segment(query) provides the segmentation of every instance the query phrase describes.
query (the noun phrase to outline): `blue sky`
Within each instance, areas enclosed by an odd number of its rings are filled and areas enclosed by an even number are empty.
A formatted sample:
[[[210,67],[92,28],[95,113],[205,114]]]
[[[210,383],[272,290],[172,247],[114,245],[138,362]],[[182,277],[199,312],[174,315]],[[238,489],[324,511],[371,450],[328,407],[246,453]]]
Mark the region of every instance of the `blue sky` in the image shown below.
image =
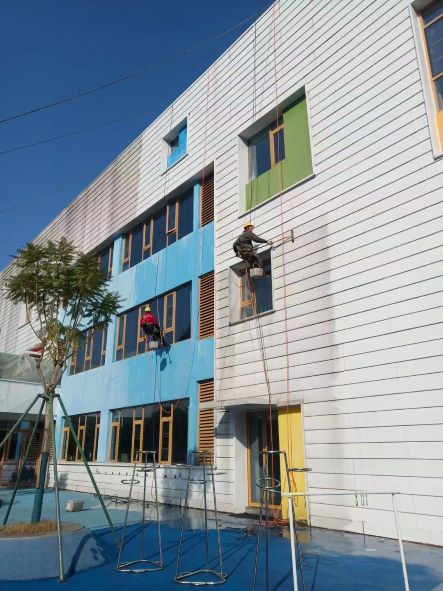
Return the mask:
[[[165,2],[150,0],[21,0],[0,4],[0,119],[77,93],[157,62],[195,45],[264,10],[271,4],[271,0],[169,0]],[[148,74],[75,101],[0,125],[0,152],[23,145],[143,111],[143,115],[89,132],[0,156],[0,269],[7,265],[16,250],[32,239],[152,121],[165,107],[191,83],[248,27],[248,23],[191,54],[153,70]]]

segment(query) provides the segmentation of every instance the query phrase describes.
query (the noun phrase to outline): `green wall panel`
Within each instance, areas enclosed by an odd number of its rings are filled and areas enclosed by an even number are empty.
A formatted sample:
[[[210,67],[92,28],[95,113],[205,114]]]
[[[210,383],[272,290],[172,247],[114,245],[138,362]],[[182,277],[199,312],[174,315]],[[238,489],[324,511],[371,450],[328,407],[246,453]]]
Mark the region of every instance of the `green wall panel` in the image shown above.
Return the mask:
[[[313,171],[312,164],[308,119],[306,98],[304,97],[295,103],[283,113],[285,150],[285,159],[271,169],[247,183],[246,188],[246,209],[250,209],[282,191],[288,187],[311,175]]]

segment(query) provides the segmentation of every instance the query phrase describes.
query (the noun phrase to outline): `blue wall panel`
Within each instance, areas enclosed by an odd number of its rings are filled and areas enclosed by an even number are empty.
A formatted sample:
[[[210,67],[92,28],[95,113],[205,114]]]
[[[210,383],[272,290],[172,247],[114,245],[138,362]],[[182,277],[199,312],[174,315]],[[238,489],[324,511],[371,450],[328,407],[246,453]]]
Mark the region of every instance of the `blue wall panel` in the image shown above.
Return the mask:
[[[169,351],[148,352],[125,360],[115,362],[115,321],[108,328],[105,366],[62,378],[62,396],[70,415],[101,411],[100,439],[98,449],[98,461],[105,461],[108,456],[110,409],[132,406],[182,398],[189,398],[188,450],[197,449],[197,381],[213,378],[214,372],[214,338],[198,340],[198,304],[199,276],[214,270],[214,228],[212,223],[198,229],[200,198],[198,184],[194,190],[194,231],[175,243],[135,266],[121,273],[120,267],[122,239],[118,238],[114,244],[113,275],[110,288],[120,293],[123,303],[122,312],[189,281],[192,281],[192,311],[191,338],[171,346]],[[60,447],[62,421],[57,421],[58,441]]]

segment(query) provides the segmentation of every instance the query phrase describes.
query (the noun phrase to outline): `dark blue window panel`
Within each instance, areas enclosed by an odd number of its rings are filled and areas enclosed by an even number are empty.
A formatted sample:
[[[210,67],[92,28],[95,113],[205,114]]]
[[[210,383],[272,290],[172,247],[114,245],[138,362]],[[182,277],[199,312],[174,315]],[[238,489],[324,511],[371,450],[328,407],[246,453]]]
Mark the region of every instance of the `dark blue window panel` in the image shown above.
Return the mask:
[[[187,284],[176,290],[176,302],[175,325],[175,343],[190,338],[191,332],[191,284]]]
[[[253,176],[259,176],[271,168],[271,157],[270,152],[269,135],[267,131],[261,138],[258,138],[256,142],[253,146]]]
[[[262,260],[264,275],[265,277],[254,279],[254,288],[256,299],[256,313],[259,314],[271,310],[273,306],[272,297],[272,287],[271,264],[271,260],[269,257],[263,260]]]
[[[126,313],[126,323],[125,346],[125,358],[131,357],[137,354],[137,345],[139,317],[138,312],[138,308],[135,308]]]
[[[140,224],[132,230],[132,235],[131,256],[130,265],[131,267],[141,262],[142,260],[143,236],[143,224]]]
[[[162,210],[158,211],[153,217],[153,242],[152,253],[154,254],[159,251],[166,247],[166,208],[162,208]]]
[[[273,133],[274,150],[274,154],[275,164],[285,159],[284,132],[283,128],[274,134]]]
[[[436,76],[443,71],[443,18],[425,29],[425,32],[427,43],[432,72],[432,76]]]
[[[179,239],[185,236],[193,231],[193,189],[191,189],[181,197],[180,197],[178,229],[178,237]]]

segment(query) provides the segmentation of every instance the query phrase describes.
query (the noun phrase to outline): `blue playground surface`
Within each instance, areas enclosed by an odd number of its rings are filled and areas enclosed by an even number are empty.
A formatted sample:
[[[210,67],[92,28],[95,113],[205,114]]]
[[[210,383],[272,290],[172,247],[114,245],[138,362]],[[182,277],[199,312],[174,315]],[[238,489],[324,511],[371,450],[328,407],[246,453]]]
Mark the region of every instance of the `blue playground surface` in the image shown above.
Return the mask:
[[[305,580],[305,591],[402,591],[404,587],[398,545],[395,540],[313,528],[300,530],[302,561]],[[117,550],[97,498],[90,494],[62,491],[61,502],[63,509],[67,500],[86,500],[86,510],[75,513],[62,512],[62,520],[82,523],[92,531],[107,560],[104,564],[85,571],[72,574],[62,586],[68,590],[140,591],[155,588],[167,591],[180,588],[174,580],[180,530],[180,510],[176,507],[161,506],[161,525],[165,566],[164,570],[145,574],[120,573],[116,571]],[[227,591],[245,591],[251,589],[256,539],[253,520],[220,514],[224,570],[229,577],[223,588]],[[405,551],[411,591],[443,591],[443,548],[434,547],[405,542]],[[289,591],[293,590],[289,537],[286,530],[270,530],[270,591]],[[184,571],[203,567],[205,542],[202,511],[192,510],[186,528],[181,567]],[[122,559],[129,560],[138,558],[140,550],[140,527],[141,505],[134,502],[131,508]],[[55,579],[41,579],[32,581],[0,581],[0,591],[43,591],[60,590],[60,583]],[[9,522],[27,521],[30,517],[34,491],[24,491],[19,493]],[[108,500],[107,506],[120,538],[126,504]],[[145,546],[148,550],[148,558],[158,560],[155,523],[145,529]],[[262,537],[259,559],[258,591],[265,590],[264,569],[264,537]],[[54,518],[54,495],[49,491],[45,496],[43,518]],[[216,566],[216,539],[213,520],[210,520],[210,553],[212,565]],[[0,497],[4,502],[0,512],[0,521],[4,516],[10,491],[0,491]],[[299,591],[304,590],[299,576]]]

